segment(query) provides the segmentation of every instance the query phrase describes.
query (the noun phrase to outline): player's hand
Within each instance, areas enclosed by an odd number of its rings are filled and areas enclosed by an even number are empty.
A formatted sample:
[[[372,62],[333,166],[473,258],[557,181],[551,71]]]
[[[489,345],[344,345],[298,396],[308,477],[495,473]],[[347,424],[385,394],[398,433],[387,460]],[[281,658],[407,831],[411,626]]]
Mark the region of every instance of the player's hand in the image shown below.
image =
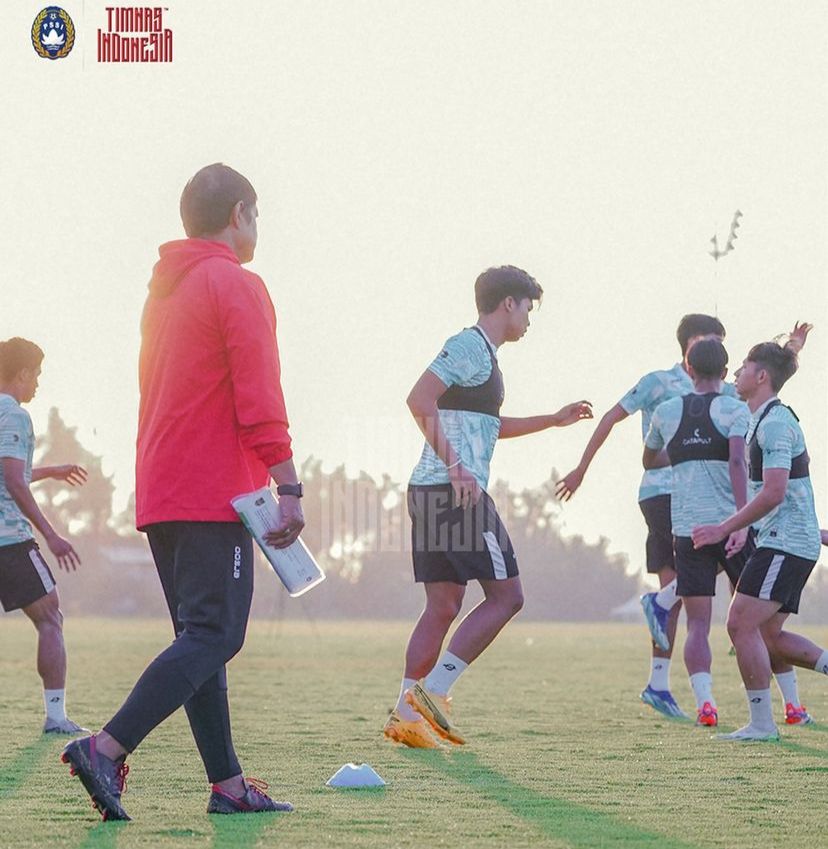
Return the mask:
[[[285,548],[295,542],[305,525],[305,521],[301,505],[300,499],[294,496],[282,495],[279,499],[280,521],[277,527],[267,532],[264,537],[266,544],[278,549]]]
[[[828,530],[822,529],[820,531],[822,545],[828,546]]]
[[[556,483],[555,495],[558,499],[565,502],[571,498],[580,486],[583,480],[584,472],[577,467]]]
[[[593,418],[592,404],[588,401],[580,401],[566,405],[553,415],[556,420],[556,426],[561,427],[570,425],[580,420]]]
[[[88,475],[87,471],[81,466],[70,464],[52,467],[50,477],[56,480],[62,480],[68,482],[73,486],[77,485],[81,485],[86,482]]]
[[[790,334],[786,347],[791,349],[798,354],[804,346],[809,332],[813,329],[813,325],[805,322],[796,322],[793,330]]]
[[[721,529],[720,525],[704,525],[693,528],[691,535],[695,550],[701,548],[707,545],[713,545],[719,543],[725,539],[726,534]]]
[[[471,505],[475,505],[480,499],[482,491],[475,477],[460,464],[449,469],[450,482],[453,490],[455,505],[465,509]]]
[[[746,528],[733,532],[728,538],[725,545],[725,553],[727,557],[732,557],[744,548],[747,541],[748,533],[748,529]]]
[[[57,558],[60,569],[75,571],[77,567],[81,562],[77,553],[69,541],[54,533],[45,539],[52,554]]]

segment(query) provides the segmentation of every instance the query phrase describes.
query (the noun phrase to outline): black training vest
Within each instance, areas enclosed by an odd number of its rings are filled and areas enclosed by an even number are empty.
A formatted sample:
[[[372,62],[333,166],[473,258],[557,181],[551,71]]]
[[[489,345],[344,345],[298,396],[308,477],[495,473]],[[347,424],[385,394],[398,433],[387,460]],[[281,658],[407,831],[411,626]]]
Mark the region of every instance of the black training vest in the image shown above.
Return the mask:
[[[763,461],[762,450],[758,442],[758,432],[759,426],[771,409],[781,404],[780,399],[774,399],[767,406],[759,418],[748,443],[749,471],[749,478],[752,482],[761,483],[763,479]],[[800,455],[792,458],[789,479],[809,477],[809,456],[806,448]],[[799,420],[792,408],[786,407],[798,422]]]
[[[683,409],[682,416],[676,433],[666,447],[672,467],[687,461],[714,460],[729,461],[729,441],[715,426],[710,415],[710,405],[715,398],[721,397],[719,393],[712,392],[701,395],[693,393],[682,397]]]
[[[504,398],[504,386],[502,374],[491,346],[482,331],[476,326],[471,329],[478,333],[485,343],[491,359],[491,372],[489,377],[484,383],[473,386],[465,386],[453,385],[438,399],[437,404],[438,409],[447,410],[460,410],[481,413],[499,418],[500,411]]]

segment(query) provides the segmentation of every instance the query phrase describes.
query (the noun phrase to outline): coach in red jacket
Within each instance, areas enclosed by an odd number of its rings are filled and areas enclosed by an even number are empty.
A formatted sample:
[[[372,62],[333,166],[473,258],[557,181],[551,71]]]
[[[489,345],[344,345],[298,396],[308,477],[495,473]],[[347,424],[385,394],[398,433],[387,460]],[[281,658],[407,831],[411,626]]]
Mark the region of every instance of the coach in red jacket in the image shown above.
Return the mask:
[[[235,813],[291,809],[245,781],[231,740],[225,665],[243,645],[253,589],[253,544],[229,503],[234,496],[261,487],[272,477],[276,481],[283,524],[270,536],[270,543],[282,548],[296,540],[304,523],[281,386],[275,311],[261,278],[241,267],[252,259],[257,241],[257,196],[247,178],[222,163],[204,167],[188,183],[181,196],[181,215],[188,238],[163,245],[151,279],[143,316],[139,375],[140,399],[136,477],[136,525],[147,535],[175,628],[176,640],[147,667],[122,707],[99,734],[72,742],[63,756],[73,766],[105,819],[128,818],[120,803],[126,758],[152,729],[183,704],[212,788],[208,812]]]

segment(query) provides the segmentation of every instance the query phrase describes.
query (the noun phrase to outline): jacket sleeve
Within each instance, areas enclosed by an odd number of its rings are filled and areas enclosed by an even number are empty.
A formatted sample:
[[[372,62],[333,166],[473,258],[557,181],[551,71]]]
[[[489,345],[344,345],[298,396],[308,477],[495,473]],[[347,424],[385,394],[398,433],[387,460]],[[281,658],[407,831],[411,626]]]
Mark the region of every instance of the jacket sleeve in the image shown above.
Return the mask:
[[[239,268],[236,279],[223,281],[215,290],[219,324],[225,343],[236,415],[242,444],[257,455],[263,464],[269,467],[290,459],[292,454],[288,420],[280,379],[281,372],[276,335],[276,318],[273,306],[263,282],[255,275]]]

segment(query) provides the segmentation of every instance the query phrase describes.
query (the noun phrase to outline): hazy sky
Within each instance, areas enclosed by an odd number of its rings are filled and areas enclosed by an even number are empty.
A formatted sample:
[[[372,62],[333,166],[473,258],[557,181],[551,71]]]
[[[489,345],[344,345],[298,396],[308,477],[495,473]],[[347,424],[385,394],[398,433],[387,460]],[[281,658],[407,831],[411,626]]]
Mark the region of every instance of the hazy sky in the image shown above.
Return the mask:
[[[251,268],[263,276],[276,304],[286,392],[296,453],[405,481],[420,452],[420,437],[404,406],[405,394],[448,336],[475,321],[472,281],[488,265],[515,263],[536,276],[547,294],[524,341],[500,350],[507,391],[504,415],[536,414],[585,396],[601,415],[647,370],[670,367],[679,357],[674,327],[686,311],[717,311],[727,327],[731,362],[738,365],[750,345],[788,329],[801,317],[817,325],[786,395],[807,431],[819,512],[826,520],[826,260],[828,113],[827,12],[822,4],[631,2],[244,2],[172,0],[165,18],[175,35],[172,65],[97,65],[95,31],[105,24],[105,2],[65,2],[78,30],[75,48],[65,60],[44,61],[32,49],[28,30],[43,4],[17,0],[0,29],[3,128],[1,229],[5,259],[0,336],[23,335],[40,342],[47,353],[40,395],[30,407],[38,430],[54,404],[115,477],[119,506],[132,489],[139,315],[159,243],[182,236],[177,203],[184,182],[202,165],[221,159],[249,176],[259,193],[259,249]],[[636,564],[643,559],[644,526],[636,505],[641,449],[639,419],[618,426],[563,516],[567,532],[606,536]],[[589,423],[499,444],[492,471],[519,488],[574,466],[593,427]],[[716,263],[707,254],[714,231],[723,243],[736,208],[743,212],[736,250]]]

